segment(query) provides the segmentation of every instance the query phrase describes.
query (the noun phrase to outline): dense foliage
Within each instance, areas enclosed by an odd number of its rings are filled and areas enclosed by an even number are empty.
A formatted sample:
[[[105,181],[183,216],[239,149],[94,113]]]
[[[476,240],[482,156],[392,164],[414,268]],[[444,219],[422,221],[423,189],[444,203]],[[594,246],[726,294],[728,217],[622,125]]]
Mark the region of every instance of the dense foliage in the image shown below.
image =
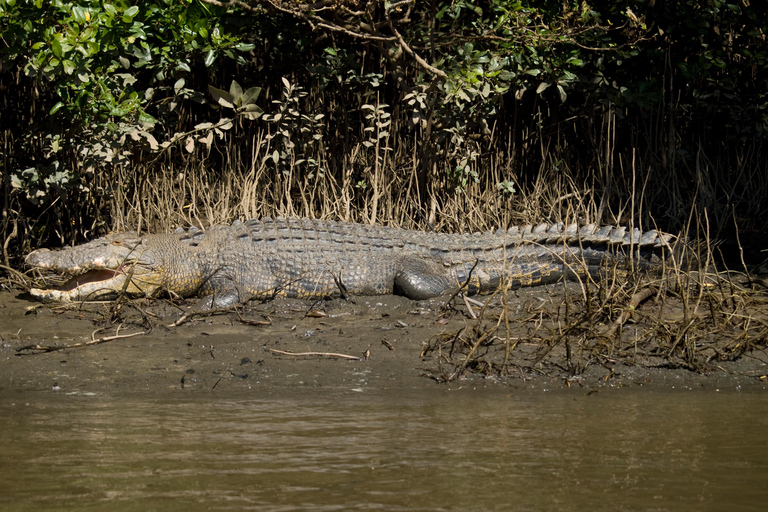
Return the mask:
[[[253,209],[229,212],[220,216],[276,212],[392,220],[411,215],[395,211],[405,199],[435,220],[435,211],[474,210],[478,202],[490,211],[533,208],[526,198],[544,181],[562,183],[562,193],[595,203],[594,214],[605,218],[605,208],[620,212],[636,195],[646,214],[674,229],[686,222],[694,206],[722,225],[735,218],[743,225],[765,228],[768,187],[764,143],[768,126],[768,13],[760,2],[692,1],[510,1],[322,0],[318,2],[257,0],[223,2],[214,0],[88,1],[0,0],[0,30],[4,197],[2,229],[6,262],[11,241],[18,251],[56,235],[61,241],[84,237],[99,226],[112,226],[116,210],[146,212],[146,205],[124,203],[126,187],[142,190],[170,168],[184,179],[213,183],[224,168],[239,166],[243,183],[258,174],[276,189]],[[323,185],[347,200],[347,211],[324,210],[306,194]],[[195,208],[204,199],[185,189],[184,207]],[[559,217],[570,213],[536,208],[529,216]],[[409,196],[387,195],[382,189],[407,189]],[[366,213],[349,214],[350,206]]]

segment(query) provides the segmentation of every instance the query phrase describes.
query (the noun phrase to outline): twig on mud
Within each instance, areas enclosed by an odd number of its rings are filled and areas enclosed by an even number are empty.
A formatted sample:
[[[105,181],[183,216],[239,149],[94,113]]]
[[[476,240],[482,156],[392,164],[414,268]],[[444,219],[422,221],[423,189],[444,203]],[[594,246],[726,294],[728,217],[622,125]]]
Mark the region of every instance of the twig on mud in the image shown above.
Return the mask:
[[[194,311],[185,313],[181,317],[171,324],[168,325],[169,328],[176,327],[196,317],[204,317],[213,316],[221,314],[227,314],[234,311],[238,316],[239,321],[243,324],[257,326],[271,325],[271,320],[267,321],[249,320],[242,317],[239,310],[235,307],[229,307],[227,308],[218,308],[205,311]]]
[[[211,389],[211,391],[215,390],[217,386],[221,381],[225,375],[226,375],[231,372],[230,371],[231,364],[229,364],[225,370],[216,382]]]
[[[212,309],[205,311],[197,311],[189,312],[185,313],[174,322],[168,325],[169,328],[177,327],[189,320],[196,317],[202,317],[213,316],[219,314],[231,312],[231,308],[218,308],[216,309]]]
[[[474,311],[471,306],[474,305],[482,309],[484,309],[490,300],[490,299],[484,303],[467,296],[462,293],[462,298],[467,308],[472,319],[476,319],[479,318],[477,314]],[[482,310],[480,313],[482,314]]]
[[[467,309],[469,313],[471,319],[473,319],[473,320],[478,318],[473,309],[469,301],[468,302],[468,297],[462,293],[461,295]]]
[[[235,308],[235,313],[236,313],[240,322],[246,325],[257,326],[262,326],[271,325],[271,320],[251,320],[243,318],[239,310]]]
[[[621,326],[622,327],[632,316],[640,304],[656,293],[656,290],[651,287],[646,287],[634,294],[631,298],[627,307],[617,319],[613,323],[603,335],[607,337],[613,337]]]
[[[468,303],[473,304],[476,306],[483,308],[487,305],[487,300],[485,303],[481,301],[474,299],[470,297],[465,297],[465,302],[470,302]]]
[[[207,316],[213,312],[208,311],[207,312],[203,312],[185,313],[174,322],[172,324],[168,324],[167,327],[170,328],[177,327],[185,322],[190,319],[196,316]]]
[[[267,348],[268,351],[275,354],[292,356],[297,357],[304,357],[315,356],[337,358],[352,360],[362,360],[362,358],[355,356],[337,353],[321,352],[295,352],[285,351],[269,348]]]
[[[119,332],[122,326],[122,324],[116,328],[116,335],[103,337],[96,339],[94,335],[105,329],[97,329],[92,334],[92,338],[90,341],[74,343],[72,344],[55,346],[39,345],[40,344],[26,346],[18,348],[16,352],[28,351],[34,351],[37,353],[44,353],[89,346],[103,343],[119,339],[131,338],[135,336],[147,334],[149,331],[144,331],[128,334],[120,335]]]

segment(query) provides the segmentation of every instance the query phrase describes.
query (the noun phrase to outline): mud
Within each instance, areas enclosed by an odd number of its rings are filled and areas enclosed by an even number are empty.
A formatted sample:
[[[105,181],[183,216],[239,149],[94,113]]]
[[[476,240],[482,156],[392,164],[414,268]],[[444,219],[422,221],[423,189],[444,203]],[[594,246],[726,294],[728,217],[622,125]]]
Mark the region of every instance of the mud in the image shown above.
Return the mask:
[[[249,305],[225,314],[193,316],[199,305],[194,300],[177,304],[161,300],[92,304],[63,307],[40,305],[18,291],[0,290],[0,393],[42,392],[115,395],[142,394],[218,393],[228,395],[322,388],[352,392],[393,389],[492,387],[517,391],[571,387],[597,391],[604,387],[657,386],[672,388],[768,388],[768,359],[759,321],[753,329],[729,327],[732,336],[722,337],[723,330],[699,331],[700,338],[692,342],[684,337],[664,337],[664,326],[678,322],[683,310],[668,301],[661,305],[649,300],[617,336],[594,336],[598,326],[569,321],[578,316],[578,301],[568,302],[563,296],[578,296],[578,289],[554,285],[518,291],[508,298],[506,310],[498,297],[492,298],[481,319],[471,319],[464,302],[454,300],[449,308],[445,298],[418,302],[395,296],[369,297],[313,302],[282,299]],[[103,344],[43,352],[40,347],[56,348],[104,338]],[[749,344],[738,343],[745,334],[752,337]],[[188,318],[178,326],[170,326],[187,313]],[[319,353],[328,355],[289,355],[278,351],[294,354]]]

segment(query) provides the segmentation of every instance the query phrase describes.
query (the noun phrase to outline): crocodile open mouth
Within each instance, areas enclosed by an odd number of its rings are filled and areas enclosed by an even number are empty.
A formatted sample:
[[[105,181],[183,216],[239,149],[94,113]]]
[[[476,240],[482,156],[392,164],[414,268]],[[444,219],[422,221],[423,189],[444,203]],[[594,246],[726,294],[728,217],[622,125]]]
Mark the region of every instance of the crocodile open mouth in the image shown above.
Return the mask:
[[[105,269],[93,269],[81,274],[75,275],[60,286],[42,289],[38,288],[32,288],[29,293],[39,300],[47,302],[66,302],[90,300],[107,300],[116,297],[122,289],[127,276],[123,270]]]
[[[113,280],[119,273],[118,271],[109,269],[97,269],[95,270],[91,270],[83,274],[77,275],[68,280],[68,281],[58,288],[59,291],[71,291],[79,288],[85,285],[93,283],[107,282]]]

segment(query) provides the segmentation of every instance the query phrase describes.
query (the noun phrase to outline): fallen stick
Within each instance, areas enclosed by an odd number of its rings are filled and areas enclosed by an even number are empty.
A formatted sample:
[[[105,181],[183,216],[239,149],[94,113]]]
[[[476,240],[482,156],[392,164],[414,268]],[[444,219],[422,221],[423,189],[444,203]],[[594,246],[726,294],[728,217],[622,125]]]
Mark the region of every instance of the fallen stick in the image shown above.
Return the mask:
[[[95,334],[104,329],[98,329],[92,333],[92,338],[90,341],[74,343],[73,344],[53,346],[41,345],[38,344],[25,346],[17,349],[17,352],[27,351],[28,350],[43,353],[90,346],[107,342],[119,339],[130,338],[135,336],[147,334],[150,331],[143,331],[129,334],[119,335],[119,333],[121,326],[117,326],[116,335],[103,337],[96,339]]]
[[[231,365],[232,364],[228,365],[224,373],[222,373],[222,374],[216,382],[211,389],[212,391],[215,390],[215,389],[224,377],[226,374],[230,373],[230,369]]]
[[[269,348],[266,349],[273,353],[281,355],[285,355],[297,357],[317,356],[326,357],[338,358],[352,360],[361,360],[362,358],[355,356],[344,354],[337,353],[319,352],[293,352],[285,351]]]

